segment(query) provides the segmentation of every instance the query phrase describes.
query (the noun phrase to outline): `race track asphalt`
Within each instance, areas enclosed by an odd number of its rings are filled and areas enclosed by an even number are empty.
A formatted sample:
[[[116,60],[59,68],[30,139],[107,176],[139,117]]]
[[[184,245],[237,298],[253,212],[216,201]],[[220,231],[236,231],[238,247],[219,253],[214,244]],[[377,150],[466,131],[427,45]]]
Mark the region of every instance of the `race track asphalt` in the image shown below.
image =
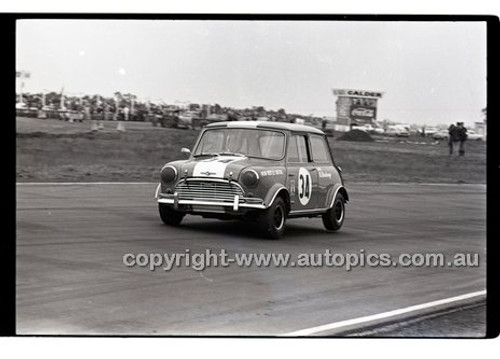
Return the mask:
[[[281,335],[308,328],[389,311],[483,290],[486,284],[486,187],[481,185],[369,184],[355,183],[347,186],[350,196],[344,227],[338,233],[325,232],[320,218],[288,220],[286,236],[279,240],[261,239],[253,224],[187,216],[179,228],[168,227],[160,221],[154,196],[156,184],[17,184],[17,334],[108,335]],[[215,253],[224,248],[230,256],[239,253],[289,253],[293,256],[303,253],[323,253],[328,249],[333,253],[388,253],[394,256],[404,253],[441,253],[451,256],[457,253],[480,253],[480,266],[467,268],[435,267],[358,267],[348,271],[343,268],[317,267],[213,267],[200,271],[187,267],[151,271],[143,267],[128,267],[123,264],[123,255],[129,253],[203,253],[208,249]],[[447,328],[439,327],[435,331],[446,333]],[[336,335],[333,331],[317,335]],[[477,336],[484,336],[484,331],[478,330]]]

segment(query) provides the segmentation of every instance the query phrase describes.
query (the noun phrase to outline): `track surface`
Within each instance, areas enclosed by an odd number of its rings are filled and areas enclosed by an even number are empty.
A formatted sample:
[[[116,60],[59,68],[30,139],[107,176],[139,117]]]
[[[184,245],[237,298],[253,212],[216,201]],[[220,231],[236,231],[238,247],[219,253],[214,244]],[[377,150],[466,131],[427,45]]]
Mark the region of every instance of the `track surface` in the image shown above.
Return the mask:
[[[278,241],[260,239],[250,224],[233,221],[219,221],[189,215],[178,228],[167,227],[160,222],[154,197],[155,184],[105,184],[79,185],[23,184],[17,186],[17,329],[19,334],[239,335],[280,335],[307,328],[379,313],[485,289],[486,248],[485,219],[485,185],[457,185],[359,184],[348,185],[351,201],[347,206],[347,216],[342,231],[335,233],[325,232],[320,218],[288,220],[286,236]],[[323,253],[327,248],[333,253],[388,253],[392,254],[438,252],[450,255],[457,253],[480,253],[480,266],[475,268],[368,268],[355,268],[349,271],[339,268],[265,268],[249,267],[208,268],[201,272],[183,267],[152,272],[145,268],[128,268],[121,262],[125,253],[185,253],[187,248],[193,254],[224,249],[229,253]],[[435,330],[441,334],[448,329],[441,327]]]

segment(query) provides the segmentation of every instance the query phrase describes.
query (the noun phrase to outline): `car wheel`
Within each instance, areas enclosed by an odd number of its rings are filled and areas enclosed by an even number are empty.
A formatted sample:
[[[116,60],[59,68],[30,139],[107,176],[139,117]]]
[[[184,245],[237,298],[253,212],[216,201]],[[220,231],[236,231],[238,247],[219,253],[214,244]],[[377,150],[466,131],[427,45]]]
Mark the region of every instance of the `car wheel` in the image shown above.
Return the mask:
[[[338,193],[333,204],[332,208],[328,210],[325,214],[322,215],[323,224],[327,230],[335,231],[339,230],[342,226],[345,216],[345,201],[343,195],[340,193]]]
[[[272,205],[268,209],[264,211],[259,219],[261,230],[264,236],[268,238],[277,239],[281,237],[284,232],[287,214],[285,202],[281,197],[277,197]]]
[[[180,224],[185,214],[181,212],[177,211],[173,209],[167,205],[160,203],[159,204],[159,210],[160,216],[163,222],[168,225],[175,226],[176,226]]]

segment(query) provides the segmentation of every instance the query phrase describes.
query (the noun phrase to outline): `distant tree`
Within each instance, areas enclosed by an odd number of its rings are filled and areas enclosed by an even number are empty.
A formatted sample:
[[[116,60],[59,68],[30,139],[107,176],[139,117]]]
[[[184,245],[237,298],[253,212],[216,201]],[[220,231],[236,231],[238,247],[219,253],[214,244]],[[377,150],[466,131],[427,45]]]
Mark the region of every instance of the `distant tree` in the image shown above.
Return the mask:
[[[52,91],[46,94],[46,103],[49,104],[56,106],[58,106],[60,102],[61,96],[61,94]]]
[[[278,119],[278,120],[285,121],[287,121],[287,115],[284,109],[282,108],[281,108],[277,111]]]
[[[257,106],[253,108],[255,109],[254,110],[257,116],[261,116],[265,114],[266,111],[264,107],[262,106]]]

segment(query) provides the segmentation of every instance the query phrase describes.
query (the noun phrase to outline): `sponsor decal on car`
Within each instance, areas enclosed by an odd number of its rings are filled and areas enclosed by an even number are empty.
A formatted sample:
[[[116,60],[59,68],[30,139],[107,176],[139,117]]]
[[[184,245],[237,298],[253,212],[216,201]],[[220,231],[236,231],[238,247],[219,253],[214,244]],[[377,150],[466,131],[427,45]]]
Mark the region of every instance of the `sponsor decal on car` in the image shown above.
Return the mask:
[[[323,170],[322,168],[318,167],[317,168],[318,172],[318,176],[321,178],[332,178],[332,174]]]
[[[262,176],[267,176],[282,175],[284,174],[283,170],[279,169],[273,169],[269,170],[261,171],[260,174]]]

